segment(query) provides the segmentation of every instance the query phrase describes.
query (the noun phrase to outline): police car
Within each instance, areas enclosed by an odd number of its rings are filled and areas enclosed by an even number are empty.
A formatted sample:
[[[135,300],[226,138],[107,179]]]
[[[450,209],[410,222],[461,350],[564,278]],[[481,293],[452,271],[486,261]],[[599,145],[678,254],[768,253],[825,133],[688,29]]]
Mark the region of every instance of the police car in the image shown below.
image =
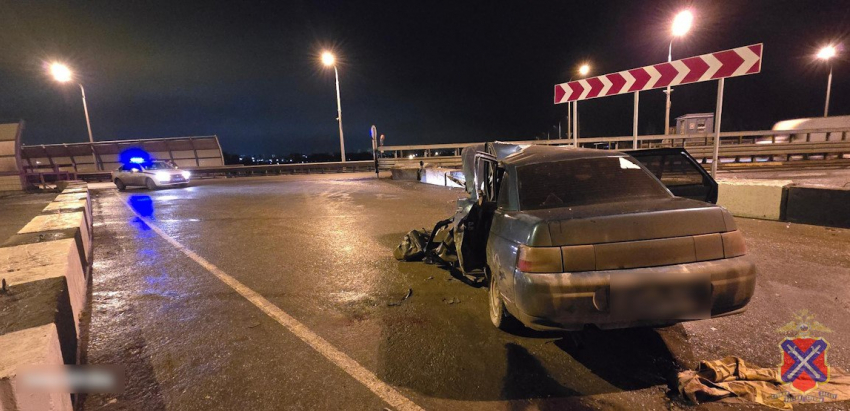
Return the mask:
[[[112,172],[112,180],[121,192],[129,186],[144,186],[151,190],[163,187],[185,187],[189,184],[191,173],[186,170],[181,170],[170,162],[160,161],[155,160],[147,161],[141,158],[131,158],[129,162]]]

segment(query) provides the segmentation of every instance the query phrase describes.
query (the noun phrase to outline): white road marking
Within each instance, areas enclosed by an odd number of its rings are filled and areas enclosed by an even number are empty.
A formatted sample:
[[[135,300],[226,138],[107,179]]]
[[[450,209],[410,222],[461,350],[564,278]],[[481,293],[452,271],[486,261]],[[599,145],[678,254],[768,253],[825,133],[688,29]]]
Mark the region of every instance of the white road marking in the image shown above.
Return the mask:
[[[315,333],[302,323],[282,310],[258,293],[243,284],[174,239],[155,225],[147,218],[142,216],[132,209],[129,204],[124,203],[132,213],[146,224],[153,231],[185,255],[203,267],[284,327],[335,365],[362,384],[384,401],[396,409],[401,410],[424,410],[394,388],[382,381],[373,373]],[[122,201],[121,197],[116,195]]]

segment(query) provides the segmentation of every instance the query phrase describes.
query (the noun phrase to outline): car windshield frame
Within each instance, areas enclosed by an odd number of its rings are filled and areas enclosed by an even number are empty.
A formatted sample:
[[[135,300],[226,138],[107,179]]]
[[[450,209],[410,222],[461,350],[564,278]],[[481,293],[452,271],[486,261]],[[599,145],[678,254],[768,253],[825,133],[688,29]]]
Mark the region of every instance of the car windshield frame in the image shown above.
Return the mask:
[[[520,211],[528,211],[574,207],[644,199],[660,199],[673,197],[672,193],[650,172],[636,160],[628,156],[612,156],[569,159],[523,165],[516,168],[517,190]]]

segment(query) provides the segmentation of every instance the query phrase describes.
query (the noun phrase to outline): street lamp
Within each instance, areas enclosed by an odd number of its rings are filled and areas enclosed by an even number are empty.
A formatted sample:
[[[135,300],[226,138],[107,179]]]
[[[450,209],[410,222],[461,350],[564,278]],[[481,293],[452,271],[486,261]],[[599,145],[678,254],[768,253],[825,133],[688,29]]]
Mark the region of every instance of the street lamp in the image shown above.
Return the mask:
[[[327,51],[324,51],[321,56],[321,60],[324,66],[329,67],[333,67],[335,75],[336,85],[336,91],[338,110],[338,119],[340,140],[341,158],[341,162],[345,163],[346,161],[342,121],[341,106],[340,91],[338,70],[337,69],[335,56],[331,53]]]
[[[73,72],[64,64],[55,62],[50,65],[50,73],[58,83],[66,83],[73,80]],[[87,106],[84,87],[81,83],[78,83],[81,93],[89,140],[92,145],[91,147],[94,164],[96,169],[100,169],[95,153],[93,143],[94,143]]]
[[[668,51],[668,63],[672,61],[672,45],[675,38],[684,36],[690,29],[693,23],[694,17],[690,10],[684,10],[677,14],[674,18],[671,29],[672,37],[669,44]],[[666,89],[666,102],[664,135],[669,135],[669,129],[671,101],[671,87],[668,85]]]
[[[830,97],[832,78],[832,66],[831,59],[836,56],[837,52],[835,46],[829,45],[822,48],[817,54],[817,58],[825,61],[829,63],[830,68],[828,77],[824,113],[824,117],[828,116],[829,103]]]
[[[578,149],[578,115],[577,106],[578,100],[572,102],[573,114],[573,139],[574,147]],[[590,70],[590,66],[586,63],[581,65],[578,69],[578,73],[581,77],[585,77],[589,74]]]

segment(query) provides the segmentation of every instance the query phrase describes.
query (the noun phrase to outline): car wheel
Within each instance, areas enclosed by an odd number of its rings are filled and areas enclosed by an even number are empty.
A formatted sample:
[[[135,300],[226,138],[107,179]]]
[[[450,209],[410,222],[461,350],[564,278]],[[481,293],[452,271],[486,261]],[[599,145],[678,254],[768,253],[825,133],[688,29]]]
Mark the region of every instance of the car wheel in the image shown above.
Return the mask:
[[[150,190],[155,190],[157,187],[153,180],[149,178],[147,178],[145,183],[146,187]]]
[[[114,182],[119,191],[125,191],[126,187],[126,185],[119,179],[115,179]]]
[[[489,273],[489,278],[488,302],[489,310],[489,314],[492,324],[501,330],[508,331],[516,328],[517,324],[517,321],[506,309],[499,290],[498,274]]]

